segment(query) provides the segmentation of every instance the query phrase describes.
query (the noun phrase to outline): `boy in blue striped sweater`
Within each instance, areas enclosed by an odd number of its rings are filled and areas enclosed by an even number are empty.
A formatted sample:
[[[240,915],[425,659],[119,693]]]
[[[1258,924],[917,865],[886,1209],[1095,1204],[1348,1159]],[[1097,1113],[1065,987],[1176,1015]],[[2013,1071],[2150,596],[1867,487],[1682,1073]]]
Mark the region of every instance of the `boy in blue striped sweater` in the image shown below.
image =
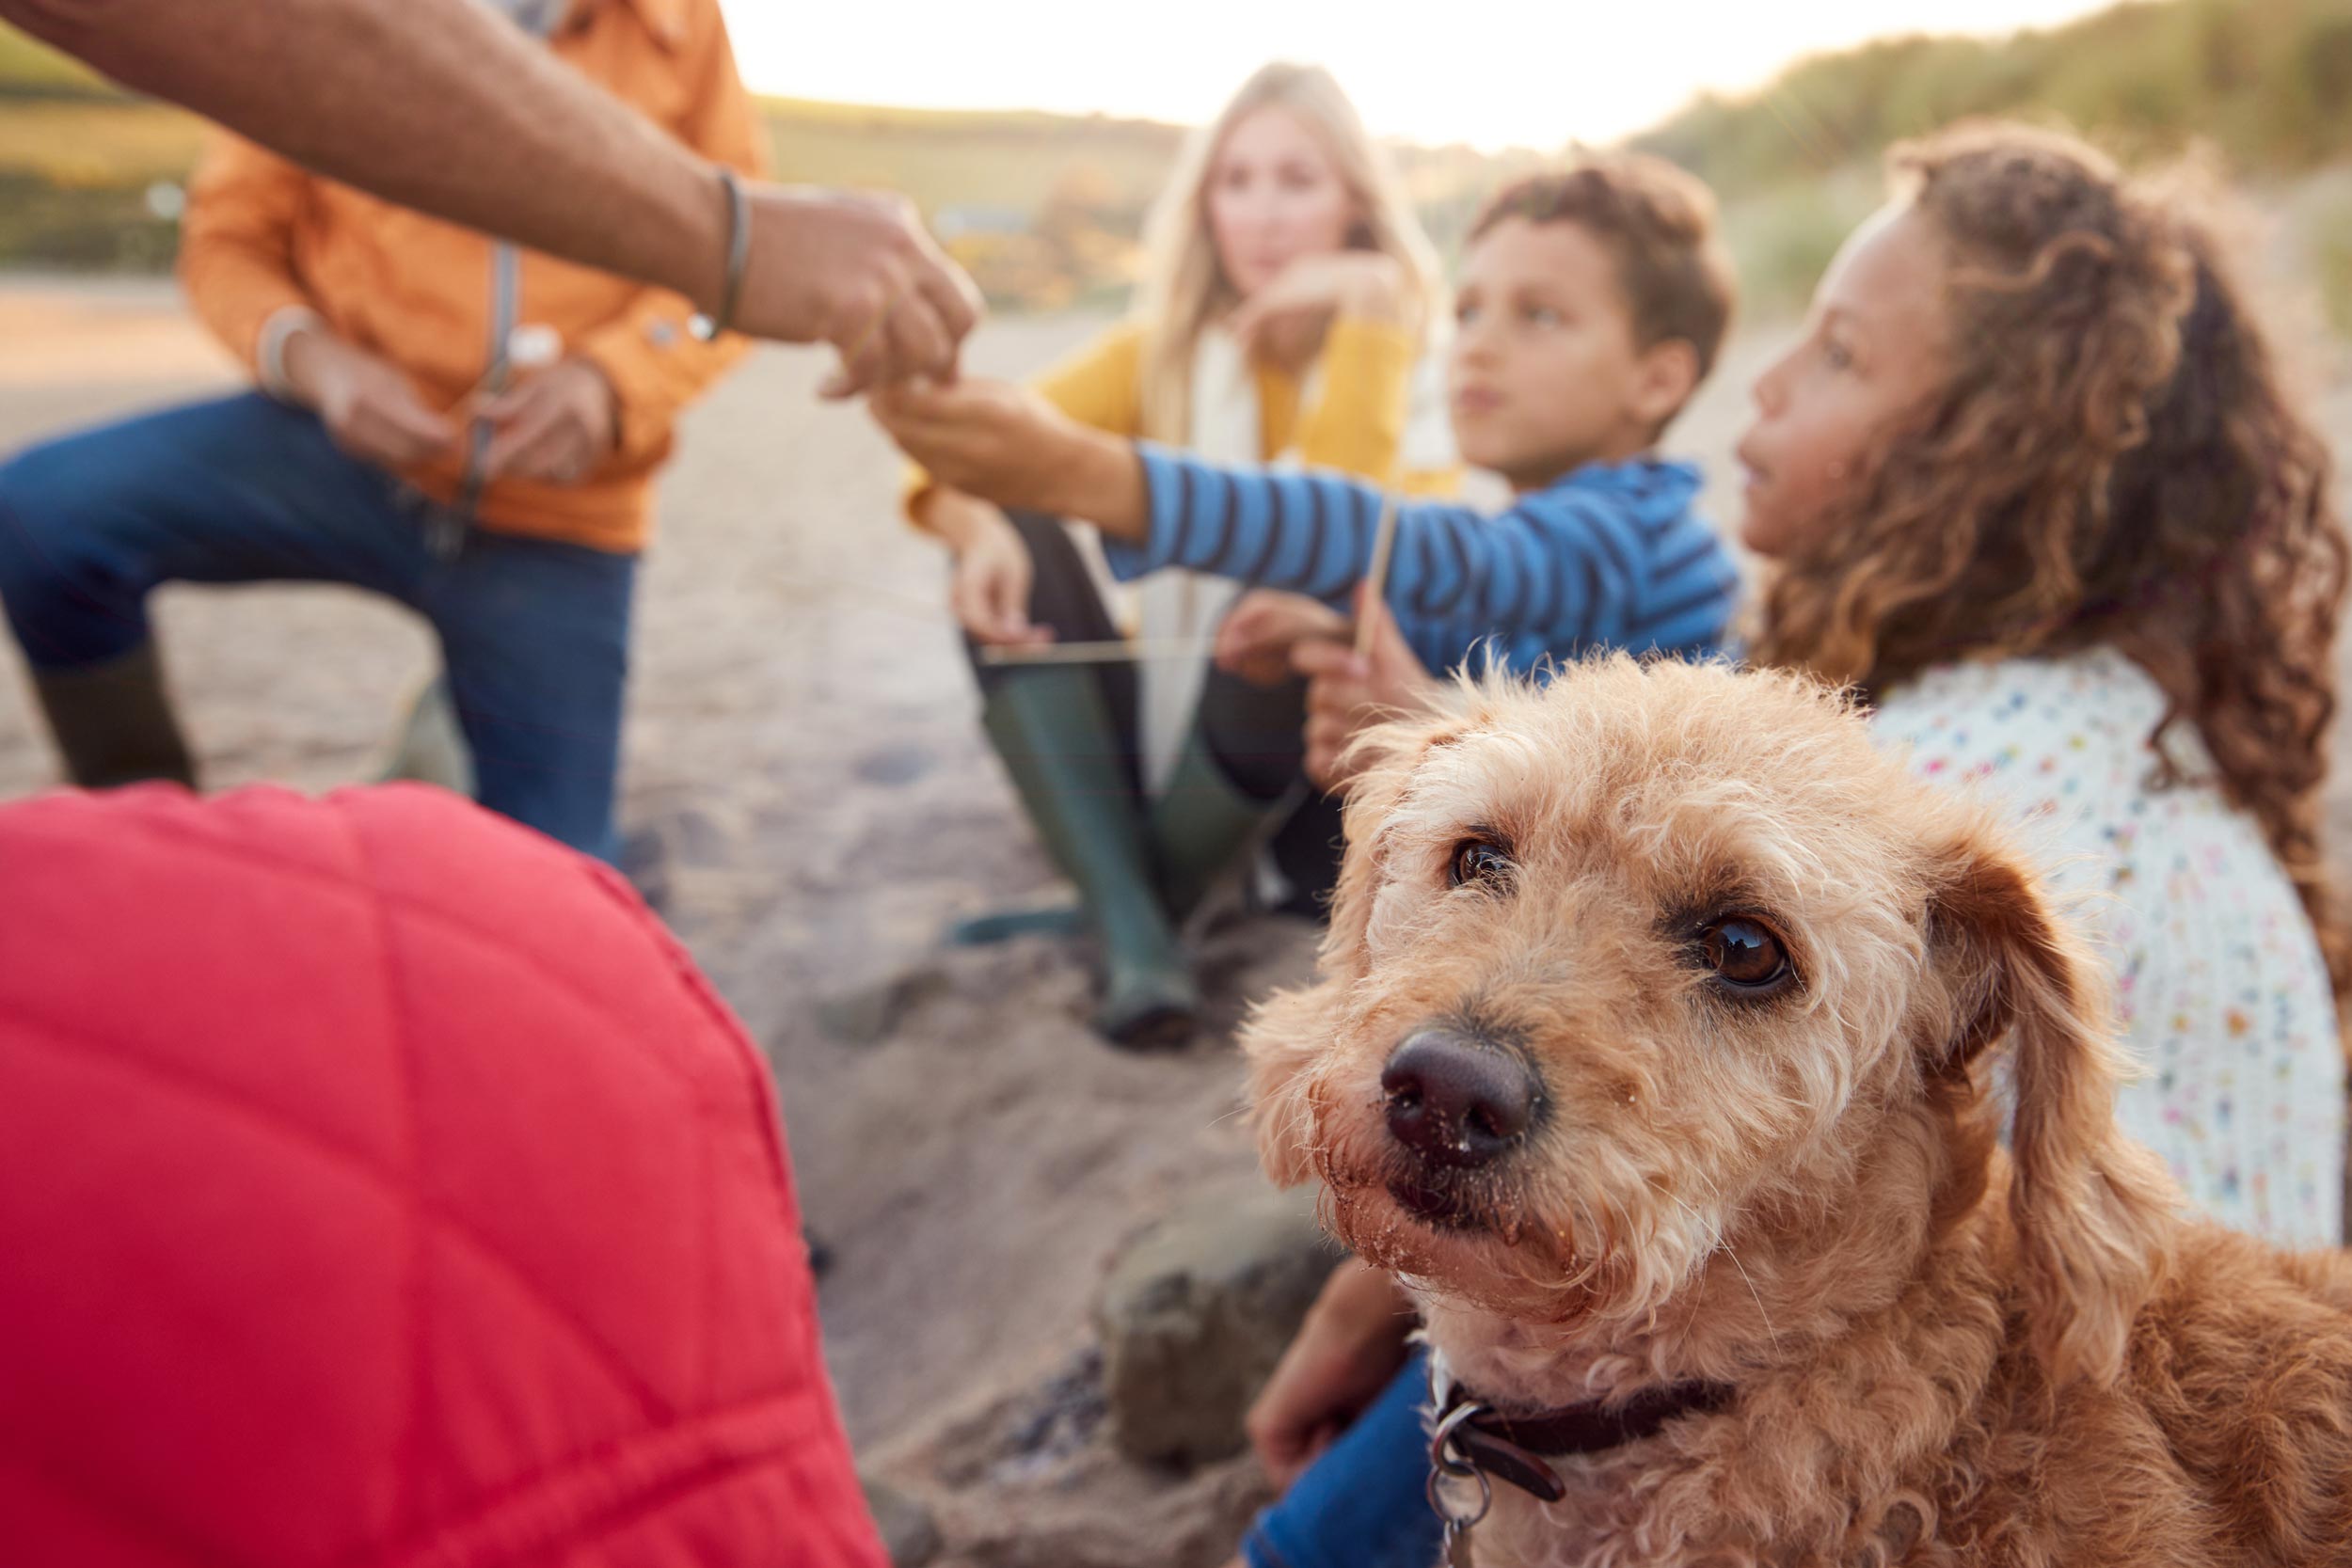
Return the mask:
[[[1731,560],[1711,530],[1691,511],[1701,479],[1692,466],[1657,457],[1656,441],[1710,370],[1730,317],[1731,269],[1713,233],[1711,198],[1697,180],[1655,158],[1600,157],[1505,189],[1478,219],[1461,272],[1450,363],[1453,423],[1463,459],[1509,482],[1514,503],[1497,515],[1446,502],[1404,502],[1384,596],[1416,658],[1430,671],[1452,671],[1490,637],[1510,667],[1524,670],[1602,647],[1702,656],[1720,645],[1737,586]],[[1381,493],[1341,476],[1231,468],[1079,427],[1019,387],[974,381],[878,396],[875,415],[934,477],[1002,505],[1095,522],[1121,578],[1174,564],[1344,605],[1369,569]]]

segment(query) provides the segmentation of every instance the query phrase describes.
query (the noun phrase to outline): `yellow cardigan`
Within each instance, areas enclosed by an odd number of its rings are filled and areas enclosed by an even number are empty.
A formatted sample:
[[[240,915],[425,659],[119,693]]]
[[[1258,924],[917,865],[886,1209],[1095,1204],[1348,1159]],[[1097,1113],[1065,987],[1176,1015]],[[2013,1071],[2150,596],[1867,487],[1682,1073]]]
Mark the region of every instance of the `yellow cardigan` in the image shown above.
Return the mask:
[[[1407,385],[1415,368],[1417,345],[1410,334],[1393,325],[1342,316],[1331,325],[1322,352],[1322,396],[1312,407],[1301,409],[1302,380],[1282,368],[1253,365],[1261,418],[1260,456],[1265,461],[1292,450],[1305,467],[1332,469],[1395,485],[1408,495],[1452,495],[1459,488],[1460,467],[1394,472],[1406,421]],[[1142,356],[1146,326],[1132,319],[1111,328],[1037,378],[1035,388],[1073,420],[1131,439],[1142,436]],[[914,521],[931,483],[919,467],[911,467],[903,490],[907,515]]]

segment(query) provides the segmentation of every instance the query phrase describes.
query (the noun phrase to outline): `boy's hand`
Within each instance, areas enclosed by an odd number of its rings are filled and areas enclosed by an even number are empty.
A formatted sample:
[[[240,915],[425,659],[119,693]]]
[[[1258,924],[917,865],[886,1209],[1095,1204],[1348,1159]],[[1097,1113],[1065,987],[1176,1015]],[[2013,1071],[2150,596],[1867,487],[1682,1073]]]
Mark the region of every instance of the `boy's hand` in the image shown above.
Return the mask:
[[[1403,265],[1382,252],[1348,250],[1302,258],[1233,309],[1226,326],[1250,357],[1281,362],[1312,357],[1334,318],[1343,315],[1410,328],[1407,278]]]
[[[1371,600],[1366,589],[1359,587],[1359,615],[1373,617],[1374,630],[1369,656],[1359,658],[1349,643],[1316,640],[1298,644],[1291,657],[1294,671],[1310,678],[1307,705],[1305,771],[1325,791],[1337,790],[1348,781],[1341,767],[1341,755],[1359,730],[1380,720],[1437,707],[1442,687],[1420,662],[1384,604]]]
[[[1246,1428],[1260,1463],[1278,1492],[1284,1491],[1327,1445],[1374,1402],[1404,1365],[1415,1319],[1411,1304],[1388,1275],[1352,1258],[1339,1264],[1247,1416]]]
[[[484,466],[486,480],[524,479],[568,486],[585,481],[619,444],[618,398],[604,374],[587,360],[573,358],[533,375],[483,404],[477,412],[494,427]]]
[[[308,326],[291,335],[281,358],[288,386],[300,402],[317,413],[336,445],[353,457],[389,470],[422,464],[448,451],[458,437],[457,424],[421,401],[405,374],[397,366],[343,340],[322,326]]]
[[[878,393],[868,403],[874,416],[908,455],[942,483],[1006,508],[1051,510],[1050,481],[1080,429],[1040,395],[1018,384],[966,378],[952,385],[916,383]]]
[[[1291,656],[1295,645],[1311,637],[1343,641],[1349,627],[1346,619],[1321,602],[1295,593],[1256,588],[1242,596],[1220,624],[1216,634],[1215,657],[1218,667],[1260,686],[1274,686],[1291,674]]]
[[[878,392],[868,403],[874,416],[904,451],[940,483],[1006,508],[1083,518],[1120,537],[1141,538],[1147,523],[1143,477],[1130,443],[1076,423],[1041,396],[1019,384],[966,379],[950,386],[917,382]]]
[[[1052,628],[1034,625],[1027,617],[1034,568],[1025,542],[999,511],[977,508],[957,545],[950,586],[950,605],[960,623],[975,641],[987,645],[1031,645],[1052,641]]]

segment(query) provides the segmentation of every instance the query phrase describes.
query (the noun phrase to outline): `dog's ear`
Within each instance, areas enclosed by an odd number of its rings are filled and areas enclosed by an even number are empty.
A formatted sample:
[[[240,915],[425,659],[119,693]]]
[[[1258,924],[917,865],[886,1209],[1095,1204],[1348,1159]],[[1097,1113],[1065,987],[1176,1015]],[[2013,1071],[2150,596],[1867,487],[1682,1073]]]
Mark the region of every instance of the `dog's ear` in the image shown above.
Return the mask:
[[[1424,716],[1370,726],[1356,736],[1343,754],[1346,849],[1331,902],[1317,985],[1278,993],[1254,1010],[1239,1037],[1249,1067],[1249,1112],[1265,1174],[1279,1185],[1293,1185],[1312,1176],[1313,1069],[1338,1032],[1349,987],[1360,975],[1363,949],[1378,888],[1382,829],[1406,795],[1414,767],[1432,747],[1445,743],[1458,729],[1458,721]]]
[[[1345,852],[1332,896],[1320,963],[1327,975],[1354,973],[1371,922],[1373,902],[1379,883],[1380,830],[1406,798],[1415,767],[1431,749],[1449,743],[1463,727],[1458,716],[1422,716],[1372,725],[1353,737],[1342,756]]]
[[[2035,1352],[2053,1387],[2083,1377],[2106,1385],[2122,1371],[2132,1323],[2163,1276],[2175,1221],[2173,1187],[2152,1154],[2124,1136],[2115,1122],[2114,1101],[2122,1063],[2112,1038],[2114,1020],[2094,960],[2055,910],[2040,881],[2012,852],[1974,830],[1953,841],[1942,857],[1930,911],[1930,942],[1952,980],[1957,1024],[1937,1066],[1950,1071],[2005,1035],[2010,1040],[2015,1099],[2010,1198]]]
[[[1279,991],[1254,1007],[1237,1037],[1248,1065],[1248,1118],[1257,1139],[1262,1167],[1269,1179],[1282,1188],[1295,1185],[1313,1176],[1313,1069],[1338,1029],[1338,1012],[1344,1001],[1345,982],[1327,978],[1314,986]]]

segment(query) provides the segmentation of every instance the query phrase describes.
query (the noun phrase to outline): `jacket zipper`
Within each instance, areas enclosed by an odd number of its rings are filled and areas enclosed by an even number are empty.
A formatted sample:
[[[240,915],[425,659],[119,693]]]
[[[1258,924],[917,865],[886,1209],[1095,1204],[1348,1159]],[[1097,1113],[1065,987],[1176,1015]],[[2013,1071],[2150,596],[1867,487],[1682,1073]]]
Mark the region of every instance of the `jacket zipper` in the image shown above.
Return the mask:
[[[487,369],[480,386],[480,395],[494,397],[505,390],[512,373],[511,346],[519,315],[520,251],[512,245],[494,241],[491,253],[491,290]],[[458,555],[485,483],[485,467],[493,432],[487,420],[472,418],[468,423],[465,456],[457,501],[445,517],[437,517],[428,544],[435,554],[445,560]],[[571,8],[567,5],[554,8],[553,14],[521,24],[525,32],[544,42]]]
[[[512,372],[510,346],[519,313],[519,251],[513,245],[500,242],[492,246],[487,371],[479,384],[478,396],[495,397],[506,389]],[[432,541],[435,555],[451,559],[462,548],[464,532],[470,527],[485,483],[485,467],[493,431],[488,420],[473,417],[468,420],[465,456],[456,503],[437,523]]]

